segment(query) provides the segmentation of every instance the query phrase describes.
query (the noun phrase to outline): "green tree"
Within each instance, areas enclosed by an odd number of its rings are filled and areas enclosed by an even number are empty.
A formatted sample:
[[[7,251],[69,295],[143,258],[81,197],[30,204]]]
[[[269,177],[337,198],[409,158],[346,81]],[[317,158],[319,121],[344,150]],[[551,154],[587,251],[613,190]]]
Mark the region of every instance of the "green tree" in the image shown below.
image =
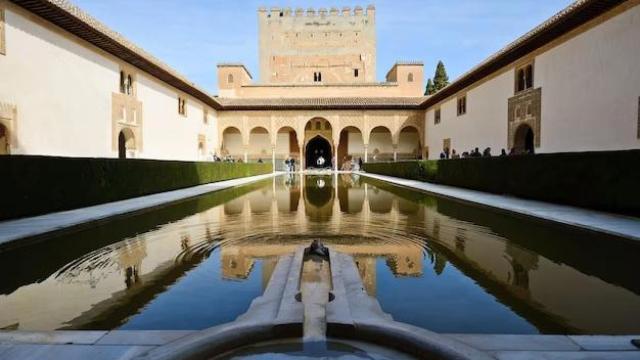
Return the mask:
[[[432,95],[434,92],[435,94],[434,86],[431,78],[429,78],[427,82],[425,93],[424,95]]]
[[[439,61],[437,65],[435,73],[433,82],[434,92],[436,92],[447,86],[449,83],[448,75],[447,75],[445,67],[442,61]]]

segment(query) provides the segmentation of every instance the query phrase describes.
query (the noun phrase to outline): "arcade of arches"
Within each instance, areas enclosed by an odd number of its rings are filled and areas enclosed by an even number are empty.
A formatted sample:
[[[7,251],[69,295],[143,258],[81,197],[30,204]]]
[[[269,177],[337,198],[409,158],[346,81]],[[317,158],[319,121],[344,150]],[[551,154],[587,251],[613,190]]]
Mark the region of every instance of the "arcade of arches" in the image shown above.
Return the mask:
[[[426,157],[426,149],[423,145],[424,133],[423,121],[425,112],[404,110],[396,111],[383,110],[375,111],[295,111],[252,111],[220,112],[218,122],[220,144],[219,155],[223,157],[227,156],[246,162],[274,162],[276,170],[282,170],[286,159],[290,158],[295,159],[296,167],[341,169],[347,161],[379,162],[417,159]]]

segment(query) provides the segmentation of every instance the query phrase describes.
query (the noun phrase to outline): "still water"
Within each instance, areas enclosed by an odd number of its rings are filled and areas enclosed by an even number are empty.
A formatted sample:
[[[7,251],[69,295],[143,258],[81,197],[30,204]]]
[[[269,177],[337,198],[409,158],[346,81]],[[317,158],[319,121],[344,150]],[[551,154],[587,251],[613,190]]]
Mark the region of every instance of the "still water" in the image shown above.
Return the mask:
[[[104,225],[9,252],[0,253],[0,329],[43,330],[70,329],[200,329],[235,320],[265,288],[279,256],[317,239],[354,257],[368,294],[377,298],[383,309],[398,320],[440,332],[463,333],[554,333],[619,334],[640,333],[640,247],[621,240],[519,218],[427,195],[355,175],[310,176],[290,175],[206,195],[162,209],[113,221]]]

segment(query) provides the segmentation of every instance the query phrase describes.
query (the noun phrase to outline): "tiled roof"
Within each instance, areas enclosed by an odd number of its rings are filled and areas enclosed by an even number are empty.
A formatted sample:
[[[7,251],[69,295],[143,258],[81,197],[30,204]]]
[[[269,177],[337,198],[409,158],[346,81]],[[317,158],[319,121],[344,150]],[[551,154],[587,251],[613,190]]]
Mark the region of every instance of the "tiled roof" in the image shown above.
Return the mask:
[[[224,110],[257,110],[280,109],[384,109],[419,109],[420,104],[423,103],[426,97],[316,97],[312,98],[216,98]]]

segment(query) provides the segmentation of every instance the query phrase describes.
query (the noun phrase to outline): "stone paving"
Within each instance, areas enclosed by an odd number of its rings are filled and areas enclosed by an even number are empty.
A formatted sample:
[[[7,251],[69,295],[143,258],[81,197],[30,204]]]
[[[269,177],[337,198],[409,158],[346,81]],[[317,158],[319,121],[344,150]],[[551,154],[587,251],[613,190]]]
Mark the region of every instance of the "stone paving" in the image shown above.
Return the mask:
[[[17,241],[21,242],[25,239],[33,238],[78,228],[91,226],[112,217],[144,211],[208,193],[246,184],[273,177],[273,173],[263,175],[229,180],[206,184],[188,188],[159,193],[135,198],[66,211],[52,213],[38,216],[0,222],[0,251],[11,246],[15,246]]]
[[[636,241],[640,241],[640,219],[632,217],[575,207],[555,204],[539,201],[522,199],[504,195],[500,195],[455,187],[368,173],[359,173],[362,175],[394,184],[452,199],[517,214],[603,233]]]
[[[49,360],[71,360],[80,359],[103,360],[117,360],[134,359],[160,346],[182,338],[196,332],[192,331],[135,331],[115,330],[113,331],[61,331],[39,332],[7,331],[0,332],[0,359]],[[446,334],[446,336],[485,351],[499,360],[558,359],[562,360],[611,359],[640,359],[640,349],[634,347],[630,342],[633,336],[575,336],[553,335],[496,335],[474,334]]]

